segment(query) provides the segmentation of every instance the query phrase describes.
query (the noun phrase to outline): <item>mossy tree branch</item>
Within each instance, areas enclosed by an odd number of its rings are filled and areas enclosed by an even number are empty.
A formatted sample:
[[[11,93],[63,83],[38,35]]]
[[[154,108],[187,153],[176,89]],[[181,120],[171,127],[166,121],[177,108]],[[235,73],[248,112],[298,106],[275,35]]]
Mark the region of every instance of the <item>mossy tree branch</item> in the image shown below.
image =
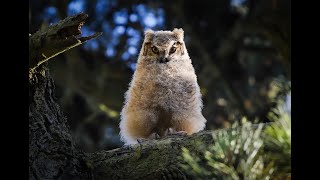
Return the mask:
[[[231,129],[223,129],[215,131],[204,131],[188,136],[171,136],[158,140],[150,140],[142,143],[124,147],[108,151],[102,151],[90,154],[86,160],[87,165],[91,168],[95,180],[106,179],[176,179],[192,179],[196,177],[188,177],[186,172],[180,165],[184,163],[181,157],[183,146],[192,152],[197,150],[197,146],[200,142],[206,145],[210,145],[214,143],[213,134],[218,133],[218,131],[223,131],[230,132],[235,129],[229,128]],[[252,129],[256,129],[259,125],[252,125]],[[265,124],[265,128],[271,124]]]

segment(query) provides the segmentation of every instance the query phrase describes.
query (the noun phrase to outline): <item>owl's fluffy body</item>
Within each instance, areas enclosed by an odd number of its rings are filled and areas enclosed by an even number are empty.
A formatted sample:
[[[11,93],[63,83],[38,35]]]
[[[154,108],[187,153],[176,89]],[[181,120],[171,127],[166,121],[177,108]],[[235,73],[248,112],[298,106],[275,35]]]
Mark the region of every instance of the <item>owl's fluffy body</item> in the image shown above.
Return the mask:
[[[204,129],[206,121],[201,112],[202,108],[202,103],[200,90],[195,72],[183,41],[183,33],[182,29],[174,29],[174,31],[145,31],[145,39],[139,57],[136,69],[131,82],[129,89],[126,93],[125,98],[125,104],[121,112],[120,133],[122,141],[126,144],[136,144],[138,138],[153,138],[153,134],[156,133],[161,136],[165,136],[169,127],[176,131],[184,131],[190,134],[197,132]],[[170,49],[176,42],[179,42],[176,52],[170,54]],[[160,50],[157,54],[152,52],[149,48],[155,46]],[[165,63],[159,63],[159,59],[166,57],[169,61]]]

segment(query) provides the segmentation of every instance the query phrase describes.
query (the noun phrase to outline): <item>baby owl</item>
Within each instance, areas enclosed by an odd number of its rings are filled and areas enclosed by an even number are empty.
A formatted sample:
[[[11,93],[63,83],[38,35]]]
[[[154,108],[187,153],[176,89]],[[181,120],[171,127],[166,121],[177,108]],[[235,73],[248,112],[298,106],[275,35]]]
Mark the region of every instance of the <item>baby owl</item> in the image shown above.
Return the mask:
[[[184,30],[175,28],[173,31],[158,31],[146,30],[144,40],[138,59],[136,69],[134,73],[128,90],[125,95],[125,102],[121,112],[120,133],[121,139],[126,145],[138,143],[138,139],[151,139],[168,135],[168,133],[175,133],[184,132],[190,135],[204,129],[206,121],[202,114],[202,102],[200,90],[195,72],[184,42]]]

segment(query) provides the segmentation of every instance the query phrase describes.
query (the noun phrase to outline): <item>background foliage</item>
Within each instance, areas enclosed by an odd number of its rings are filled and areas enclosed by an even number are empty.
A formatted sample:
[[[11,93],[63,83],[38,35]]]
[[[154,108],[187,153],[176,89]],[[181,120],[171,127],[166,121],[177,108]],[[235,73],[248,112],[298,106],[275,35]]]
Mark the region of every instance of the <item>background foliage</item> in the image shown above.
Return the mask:
[[[191,177],[196,177],[199,179],[231,179],[235,180],[242,179],[291,179],[291,107],[290,103],[291,99],[291,94],[287,95],[286,102],[281,101],[277,108],[275,108],[269,113],[269,117],[273,122],[266,124],[260,123],[255,126],[244,118],[242,119],[241,126],[237,122],[233,124],[233,128],[229,130],[219,131],[212,134],[215,143],[211,145],[207,145],[201,142],[197,142],[196,150],[193,150],[191,154],[187,148],[182,148],[182,166]]]
[[[186,45],[196,71],[203,96],[204,106],[203,113],[208,121],[206,129],[216,129],[227,128],[245,116],[250,123],[257,119],[261,122],[268,122],[272,119],[268,115],[273,108],[277,107],[278,99],[284,99],[286,94],[290,89],[291,74],[290,37],[290,0],[231,0],[191,1],[177,0],[173,1],[165,0],[161,1],[151,0],[69,0],[61,1],[45,0],[41,1],[29,0],[29,32],[33,33],[41,27],[58,21],[70,15],[84,11],[90,16],[82,30],[83,35],[88,35],[98,31],[104,32],[102,36],[94,40],[87,42],[84,46],[76,48],[58,56],[49,63],[51,73],[54,79],[59,103],[69,123],[73,135],[82,149],[88,152],[104,149],[112,149],[122,145],[119,139],[119,113],[123,104],[124,94],[128,87],[135,65],[142,41],[144,30],[148,28],[155,30],[166,29],[171,30],[175,27],[184,28]]]

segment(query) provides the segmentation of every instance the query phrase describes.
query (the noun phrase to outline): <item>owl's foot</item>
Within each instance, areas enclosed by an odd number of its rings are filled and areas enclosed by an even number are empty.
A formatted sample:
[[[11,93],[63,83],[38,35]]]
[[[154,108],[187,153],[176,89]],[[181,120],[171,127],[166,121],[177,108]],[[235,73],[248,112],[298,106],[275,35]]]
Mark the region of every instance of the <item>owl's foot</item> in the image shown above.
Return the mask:
[[[137,138],[137,142],[140,144],[148,140],[149,139],[141,138]]]
[[[154,139],[156,140],[162,138],[158,135],[160,134],[154,133],[151,134],[151,136],[150,134],[148,138],[137,138],[137,142],[140,144],[146,141]]]
[[[168,128],[166,132],[166,135],[169,136],[187,136],[187,132],[185,131],[177,131],[172,128]]]
[[[168,136],[187,136],[187,132],[185,131],[178,131],[170,133],[169,132]]]
[[[151,134],[148,138],[149,139],[160,139],[161,138],[159,134],[155,132]]]

